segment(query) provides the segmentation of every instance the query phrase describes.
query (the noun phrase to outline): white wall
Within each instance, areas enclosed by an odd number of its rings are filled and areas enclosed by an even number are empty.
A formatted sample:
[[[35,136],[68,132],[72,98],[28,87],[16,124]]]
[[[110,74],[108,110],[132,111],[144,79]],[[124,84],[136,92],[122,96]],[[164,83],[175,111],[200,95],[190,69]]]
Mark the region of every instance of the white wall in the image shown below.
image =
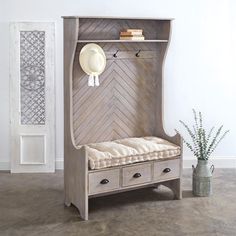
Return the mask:
[[[95,0],[91,1],[81,0],[38,0],[0,0],[0,71],[1,81],[0,92],[1,96],[0,103],[1,110],[0,123],[0,169],[9,168],[9,40],[9,32],[8,23],[14,21],[51,21],[56,23],[56,144],[57,148],[56,155],[58,167],[62,164],[63,154],[63,63],[62,54],[63,50],[62,27],[61,15],[101,16],[156,17],[175,17],[172,40],[165,66],[165,125],[168,132],[173,134],[176,127],[180,128],[178,120],[182,119],[190,123],[192,118],[191,109],[194,107],[201,110],[205,116],[207,126],[223,123],[231,132],[213,155],[220,160],[215,163],[222,167],[236,167],[236,131],[235,127],[236,115],[236,96],[235,92],[236,84],[236,74],[234,65],[236,57],[236,37],[235,33],[236,21],[234,14],[236,10],[235,0],[181,0],[177,1],[165,0],[151,0],[147,1],[135,0]],[[185,151],[186,166],[192,163],[190,152]]]

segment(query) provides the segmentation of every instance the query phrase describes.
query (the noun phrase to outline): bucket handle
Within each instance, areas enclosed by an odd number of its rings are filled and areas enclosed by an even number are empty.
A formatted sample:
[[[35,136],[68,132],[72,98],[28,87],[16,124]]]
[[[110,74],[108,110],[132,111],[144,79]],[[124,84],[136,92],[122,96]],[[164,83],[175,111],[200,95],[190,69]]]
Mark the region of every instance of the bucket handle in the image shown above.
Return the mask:
[[[210,168],[211,172],[212,173],[213,173],[215,168],[213,164],[212,164]]]

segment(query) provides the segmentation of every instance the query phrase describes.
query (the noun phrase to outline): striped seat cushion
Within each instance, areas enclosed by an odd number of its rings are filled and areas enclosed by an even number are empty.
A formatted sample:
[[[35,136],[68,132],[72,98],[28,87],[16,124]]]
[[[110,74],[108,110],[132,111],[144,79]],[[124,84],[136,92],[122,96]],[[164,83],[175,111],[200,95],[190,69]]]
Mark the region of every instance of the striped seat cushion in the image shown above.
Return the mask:
[[[100,169],[110,167],[130,164],[144,161],[162,159],[166,159],[180,155],[181,152],[180,147],[165,140],[157,137],[149,136],[151,137],[132,138],[128,138],[111,141],[110,142],[94,143],[85,145],[88,156],[90,169]]]

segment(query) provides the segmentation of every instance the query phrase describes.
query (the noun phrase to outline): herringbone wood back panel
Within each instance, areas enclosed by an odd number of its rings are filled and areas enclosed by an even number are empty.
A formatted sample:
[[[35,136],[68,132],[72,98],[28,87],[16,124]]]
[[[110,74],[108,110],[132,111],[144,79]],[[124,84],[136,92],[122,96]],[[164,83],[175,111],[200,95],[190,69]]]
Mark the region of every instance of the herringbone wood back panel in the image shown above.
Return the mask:
[[[128,137],[138,137],[142,136],[155,135],[157,123],[161,124],[161,111],[159,104],[163,102],[156,96],[161,90],[161,72],[163,57],[167,44],[133,42],[129,43],[98,43],[104,50],[107,57],[107,65],[104,72],[100,76],[100,87],[87,87],[88,76],[82,70],[79,63],[79,53],[81,49],[85,44],[78,42],[73,68],[73,126],[75,145],[113,140]],[[156,21],[136,20],[87,19],[80,19],[79,39],[117,39],[119,35],[120,30],[126,28],[143,28],[145,33],[145,37],[151,39],[168,39],[169,31],[165,21],[158,25]],[[141,49],[140,58],[134,55]],[[119,49],[116,59],[112,55]],[[159,34],[157,38],[157,31]]]
[[[87,83],[88,77],[81,69],[78,61],[79,53],[78,49],[74,66],[73,97],[73,124],[75,141],[77,145],[94,142],[108,141],[120,138],[153,135],[155,127],[155,120],[156,102],[155,97],[157,88],[156,79],[152,73],[157,70],[157,59],[132,58],[118,59],[120,58],[107,60],[107,65],[105,71],[100,77],[100,87],[88,87]]]

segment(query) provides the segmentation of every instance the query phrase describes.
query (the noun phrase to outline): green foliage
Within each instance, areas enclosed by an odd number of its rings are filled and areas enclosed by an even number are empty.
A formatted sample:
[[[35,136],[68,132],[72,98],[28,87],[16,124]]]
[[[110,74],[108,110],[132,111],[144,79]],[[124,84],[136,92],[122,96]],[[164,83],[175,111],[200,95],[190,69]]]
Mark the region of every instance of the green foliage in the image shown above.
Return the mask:
[[[207,135],[207,132],[203,125],[202,113],[200,112],[197,113],[193,108],[194,122],[194,124],[191,129],[186,123],[181,120],[180,121],[180,122],[186,130],[189,135],[191,138],[192,142],[187,142],[185,138],[183,138],[183,140],[186,145],[193,153],[199,160],[208,160],[210,156],[214,151],[218,145],[226,135],[229,131],[230,130],[228,130],[224,132],[222,131],[223,127],[223,125],[219,127],[214,136],[213,133],[216,127],[212,127],[208,133]],[[179,133],[177,130],[175,132]]]

